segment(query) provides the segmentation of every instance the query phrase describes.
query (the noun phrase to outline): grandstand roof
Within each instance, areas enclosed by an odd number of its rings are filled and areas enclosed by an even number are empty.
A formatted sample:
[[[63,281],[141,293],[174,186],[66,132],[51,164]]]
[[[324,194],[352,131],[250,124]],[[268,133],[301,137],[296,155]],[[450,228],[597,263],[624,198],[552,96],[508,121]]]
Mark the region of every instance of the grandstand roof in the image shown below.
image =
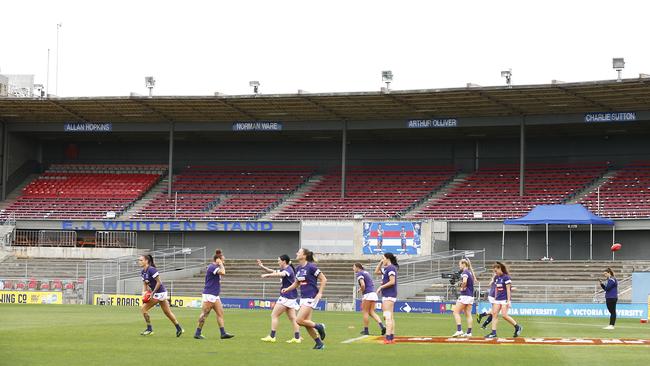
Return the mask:
[[[93,97],[34,99],[0,98],[0,121],[13,122],[157,122],[165,121],[186,122],[284,121],[386,120],[443,117],[489,117],[527,115],[544,115],[595,112],[648,110],[650,105],[650,78],[585,82],[503,87],[476,87],[378,92],[261,95],[215,96]]]

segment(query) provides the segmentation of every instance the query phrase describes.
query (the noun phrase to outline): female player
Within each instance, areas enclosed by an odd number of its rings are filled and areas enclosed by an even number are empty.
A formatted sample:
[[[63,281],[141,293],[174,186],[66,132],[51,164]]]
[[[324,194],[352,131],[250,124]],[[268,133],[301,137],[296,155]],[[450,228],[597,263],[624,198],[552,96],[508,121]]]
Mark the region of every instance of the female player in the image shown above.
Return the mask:
[[[465,258],[459,261],[459,266],[462,271],[461,276],[462,281],[460,287],[460,295],[453,309],[453,315],[457,326],[457,330],[451,337],[472,337],[472,317],[471,313],[474,300],[474,283],[476,279],[469,259]],[[460,314],[461,312],[465,312],[468,329],[464,334],[462,331],[462,322]]]
[[[297,300],[297,289],[289,292],[281,294],[276,303],[272,311],[271,318],[271,331],[269,335],[261,339],[262,341],[276,343],[276,333],[279,317],[285,312],[293,327],[294,333],[294,338],[289,339],[286,343],[301,343],[299,327],[296,321],[296,312],[299,308]],[[279,257],[278,262],[279,270],[274,270],[264,266],[261,260],[257,260],[257,265],[268,273],[261,275],[262,278],[281,277],[281,289],[289,287],[296,281],[295,270],[288,255],[285,254]]]
[[[377,322],[381,329],[381,335],[386,335],[386,329],[382,322],[380,317],[375,313],[375,306],[378,299],[377,293],[375,292],[374,283],[369,273],[365,271],[363,265],[357,262],[352,266],[359,286],[359,291],[362,295],[362,299],[361,308],[363,315],[364,330],[360,333],[363,335],[369,335],[368,325],[369,327],[369,317],[371,317]]]
[[[167,291],[163,284],[159,273],[155,267],[154,258],[150,255],[141,255],[138,260],[138,264],[142,268],[141,275],[143,282],[143,304],[141,308],[141,312],[145,320],[147,326],[146,330],[140,334],[144,336],[152,335],[153,331],[148,311],[157,304],[159,304],[164,313],[176,328],[176,336],[180,337],[184,332],[170,308]]]
[[[312,322],[311,317],[314,309],[316,309],[321,298],[327,282],[327,279],[314,263],[314,253],[307,249],[303,248],[296,253],[299,264],[296,270],[296,280],[292,285],[281,290],[282,295],[289,293],[300,286],[301,297],[300,302],[300,307],[297,316],[297,324],[306,328],[308,332],[315,342],[313,349],[324,349],[324,343],[322,342],[326,336],[324,324]],[[317,285],[320,280],[320,286]]]
[[[397,272],[398,266],[397,259],[394,254],[389,252],[384,254],[381,260],[378,264],[375,270],[375,274],[382,275],[382,284],[376,291],[377,294],[382,293],[382,307],[386,329],[384,344],[394,344],[394,330],[395,326],[394,313],[394,305],[397,300]]]
[[[617,289],[618,283],[611,268],[607,268],[604,272],[606,279],[601,282],[599,279],[600,285],[605,292],[605,296],[607,308],[610,313],[610,320],[609,325],[602,329],[611,330],[615,329],[616,315],[616,306],[618,298],[618,293]]]
[[[205,281],[205,286],[202,295],[202,310],[198,322],[198,326],[195,332],[194,339],[205,339],[202,335],[202,329],[206,319],[210,312],[214,309],[216,314],[218,324],[220,328],[221,339],[226,339],[233,338],[234,335],[229,334],[225,331],[224,322],[224,313],[222,303],[220,299],[220,277],[226,274],[225,263],[225,257],[220,249],[217,249],[213,258],[213,262],[207,267]]]
[[[518,337],[523,329],[512,317],[507,314],[508,310],[511,305],[511,279],[509,275],[507,267],[502,262],[497,262],[492,266],[496,275],[494,279],[495,292],[494,301],[492,307],[492,312],[493,317],[492,322],[492,332],[484,338],[490,339],[493,338],[497,338],[498,316],[500,312],[504,319],[514,326],[515,330],[513,337]]]

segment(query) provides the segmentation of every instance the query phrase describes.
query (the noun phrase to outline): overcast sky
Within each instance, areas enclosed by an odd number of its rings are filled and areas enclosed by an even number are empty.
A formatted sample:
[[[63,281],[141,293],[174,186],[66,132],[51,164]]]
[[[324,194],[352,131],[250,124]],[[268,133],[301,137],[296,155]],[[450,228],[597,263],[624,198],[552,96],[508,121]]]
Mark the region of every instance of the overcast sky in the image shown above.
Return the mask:
[[[61,22],[58,95],[63,96],[123,96],[135,91],[145,95],[144,76],[153,75],[157,81],[155,95],[211,95],[216,91],[228,94],[248,94],[250,80],[260,80],[262,93],[295,93],[299,88],[309,92],[374,91],[381,87],[381,70],[393,70],[394,76],[393,89],[410,89],[460,87],[470,82],[486,86],[504,84],[499,71],[512,68],[514,85],[548,83],[553,79],[570,82],[616,78],[611,62],[612,57],[626,57],[625,77],[638,77],[639,72],[650,73],[650,50],[648,46],[650,2],[637,0],[488,1],[384,0],[273,1],[267,0],[196,1],[89,0],[81,1],[32,0],[28,1],[3,1],[0,40],[0,74],[35,74],[37,83],[46,83],[47,49],[51,49],[49,91],[55,92],[56,48],[56,24]]]

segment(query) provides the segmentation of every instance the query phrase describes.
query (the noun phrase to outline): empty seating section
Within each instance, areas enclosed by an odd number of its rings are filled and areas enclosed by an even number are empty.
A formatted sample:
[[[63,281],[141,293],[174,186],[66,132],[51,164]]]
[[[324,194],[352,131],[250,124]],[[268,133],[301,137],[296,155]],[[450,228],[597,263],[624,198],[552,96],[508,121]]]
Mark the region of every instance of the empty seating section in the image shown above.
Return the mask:
[[[167,192],[161,193],[145,205],[134,217],[140,219],[192,219],[253,220],[259,218],[306,182],[313,173],[312,169],[301,167],[224,167],[195,166],[188,167],[175,177],[172,189],[174,193],[170,199]]]
[[[526,188],[524,197],[519,195],[519,169],[515,166],[505,166],[479,170],[467,177],[465,181],[458,185],[441,197],[430,201],[417,212],[409,216],[415,218],[434,218],[451,220],[492,219],[501,219],[519,217],[527,213],[534,207],[541,204],[556,204],[563,203],[607,172],[607,163],[590,163],[588,164],[562,165],[529,165],[526,169],[526,174],[525,178]]]
[[[22,189],[22,195],[3,212],[3,216],[15,213],[17,218],[81,219],[100,219],[106,217],[107,212],[114,211],[118,216],[126,210],[134,201],[138,199],[160,180],[165,168],[159,165],[92,165],[56,164]]]
[[[274,218],[280,220],[292,220],[308,218],[313,219],[350,219],[359,214],[366,218],[390,218],[400,216],[412,206],[423,200],[453,178],[456,174],[456,170],[451,167],[434,167],[383,166],[379,167],[353,167],[349,169],[346,181],[346,198],[341,200],[341,172],[333,172],[327,175],[303,197],[297,198],[284,207]]]
[[[603,216],[611,218],[637,218],[650,216],[650,162],[641,162],[629,165],[618,171],[615,175],[600,186],[599,192],[595,189],[583,198],[580,203],[595,213],[599,212]]]

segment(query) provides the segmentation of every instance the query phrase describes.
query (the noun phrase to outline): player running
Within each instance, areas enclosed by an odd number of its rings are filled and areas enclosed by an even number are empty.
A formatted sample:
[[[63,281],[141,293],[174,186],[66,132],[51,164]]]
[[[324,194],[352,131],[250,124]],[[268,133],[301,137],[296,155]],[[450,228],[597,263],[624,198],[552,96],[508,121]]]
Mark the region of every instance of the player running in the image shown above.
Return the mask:
[[[369,335],[368,325],[369,327],[369,317],[372,317],[378,324],[381,329],[381,334],[386,335],[386,329],[380,318],[375,311],[375,305],[378,300],[378,296],[374,288],[374,283],[369,273],[365,271],[363,265],[357,262],[353,265],[353,269],[357,281],[359,285],[359,291],[362,295],[361,309],[363,316],[364,330],[360,333],[363,335]]]
[[[477,315],[477,323],[481,324],[481,325],[481,329],[486,329],[488,325],[492,322],[493,316],[492,309],[495,302],[495,292],[496,284],[495,286],[496,273],[496,269],[493,269],[494,272],[489,284],[488,300],[490,304],[490,308],[488,312],[483,312]],[[486,320],[482,324],[481,323],[483,318],[487,316]]]
[[[511,279],[509,275],[507,267],[502,262],[496,262],[493,266],[495,273],[494,283],[495,289],[495,298],[492,309],[493,318],[492,325],[492,332],[485,337],[487,339],[497,338],[498,313],[500,313],[504,319],[514,326],[515,330],[513,337],[518,337],[521,333],[523,329],[507,312],[509,307],[511,306]]]
[[[474,283],[476,279],[469,259],[465,258],[459,261],[459,266],[462,272],[461,277],[462,281],[460,287],[460,295],[453,309],[453,315],[457,326],[457,330],[451,337],[472,337],[472,306],[474,302]],[[463,334],[462,327],[461,312],[464,312],[466,316],[467,326],[467,331]]]
[[[311,320],[313,310],[317,308],[319,302],[322,297],[327,281],[327,279],[314,263],[314,254],[307,249],[303,248],[296,253],[299,264],[296,269],[296,281],[290,286],[282,289],[281,292],[284,295],[294,290],[300,286],[301,297],[300,302],[300,308],[297,315],[297,324],[306,328],[308,332],[315,342],[313,349],[324,349],[324,345],[323,340],[326,338],[325,325],[321,323],[316,323]],[[320,282],[320,286],[316,285]]]
[[[394,344],[394,330],[395,326],[394,313],[394,306],[397,299],[397,274],[398,266],[397,259],[393,253],[385,253],[375,269],[375,274],[382,275],[382,284],[376,291],[377,294],[382,293],[382,307],[386,328],[384,344]]]
[[[204,339],[204,336],[201,334],[204,323],[211,310],[215,311],[221,335],[221,339],[229,339],[235,337],[225,331],[223,306],[220,297],[220,278],[226,274],[225,263],[225,257],[220,249],[217,249],[213,258],[213,262],[207,267],[205,281],[205,286],[202,295],[202,310],[198,322],[198,326],[195,332],[194,339]]]
[[[271,315],[271,331],[269,335],[261,339],[262,341],[276,343],[276,332],[280,316],[285,312],[293,327],[294,333],[294,337],[286,341],[288,343],[301,343],[302,341],[300,337],[299,326],[296,321],[296,312],[299,308],[297,300],[298,294],[296,289],[286,293],[282,293],[276,302]],[[261,260],[257,260],[257,265],[268,273],[261,275],[262,278],[268,278],[277,277],[281,278],[281,289],[290,287],[296,281],[295,270],[288,255],[284,254],[278,258],[278,262],[279,270],[274,270],[264,266]]]
[[[176,336],[179,337],[185,332],[178,322],[175,316],[172,312],[168,300],[168,294],[166,289],[162,282],[160,275],[155,267],[154,258],[150,255],[141,255],[138,260],[138,264],[142,268],[141,275],[143,282],[143,304],[141,308],[141,312],[145,320],[147,326],[146,330],[140,334],[144,336],[152,335],[153,331],[148,311],[157,304],[160,304],[161,309],[167,317],[174,325],[176,329]]]

